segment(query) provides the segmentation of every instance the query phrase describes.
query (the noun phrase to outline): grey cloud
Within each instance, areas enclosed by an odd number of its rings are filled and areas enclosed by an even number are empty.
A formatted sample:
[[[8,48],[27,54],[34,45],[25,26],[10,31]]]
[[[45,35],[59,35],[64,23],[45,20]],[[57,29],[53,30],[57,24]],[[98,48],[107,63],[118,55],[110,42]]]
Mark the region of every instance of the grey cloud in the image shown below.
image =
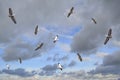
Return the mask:
[[[90,1],[86,0],[86,4],[85,5],[86,9],[87,9],[89,10],[84,10],[81,12],[85,13],[78,16],[88,16],[81,19],[85,20],[81,22],[83,22],[83,28],[74,36],[71,46],[72,50],[70,51],[84,53],[90,54],[91,53],[96,53],[94,52],[98,50],[98,48],[99,48],[103,45],[105,37],[105,35],[106,35],[109,28],[113,28],[113,39],[110,40],[108,44],[111,44],[114,39],[119,40],[118,36],[120,33],[118,30],[119,30],[119,25],[118,27],[120,18],[119,15],[120,17],[120,10],[118,10],[119,4],[119,0],[114,0],[116,1],[110,0],[110,2],[109,2],[106,0],[97,1],[93,0],[95,1]],[[94,17],[96,19],[97,23],[96,25],[91,22],[89,21],[91,21],[90,17]],[[114,6],[111,6],[112,5]]]
[[[97,66],[95,70],[91,70],[90,73],[97,74],[97,73],[108,74],[120,74],[120,57],[119,59],[120,53],[119,55],[120,51],[117,51],[117,52],[110,54],[104,57],[103,62],[102,64]]]
[[[58,1],[54,0],[51,1],[47,0],[40,0],[32,1],[28,0],[24,1],[25,0],[19,1],[14,0],[10,1],[8,0],[4,1],[0,0],[0,13],[1,11],[0,18],[1,16],[0,21],[0,45],[3,45],[5,53],[4,52],[3,58],[5,61],[9,61],[16,60],[18,56],[20,56],[24,59],[29,59],[41,54],[41,53],[49,50],[53,48],[54,46],[55,45],[49,42],[53,40],[51,39],[47,39],[52,37],[53,36],[47,34],[54,32],[52,34],[59,33],[69,32],[73,26],[74,25],[76,25],[76,22],[68,22],[71,20],[67,20],[66,15],[66,10],[70,8],[77,2],[77,0],[73,1],[74,0],[70,0],[69,2],[66,0],[62,0]],[[34,43],[39,42],[45,41],[45,44],[43,48],[39,53],[33,54],[35,52],[31,51],[36,47]],[[17,24],[14,24],[8,16],[8,8],[12,8],[16,18]],[[33,35],[35,25],[39,25],[40,29],[38,33],[40,34],[36,36]],[[30,42],[28,43],[25,41],[26,42],[22,44],[16,41],[18,38],[22,38],[23,40],[21,41],[27,40],[29,37]],[[68,26],[71,26],[67,32],[65,28]],[[24,52],[22,49],[24,48],[19,48],[19,46],[24,47],[25,47]],[[49,28],[49,31],[45,31],[41,29],[45,29],[48,30]],[[79,24],[78,22],[77,26]],[[16,56],[11,56],[14,55]],[[58,27],[59,26],[61,27]]]
[[[57,64],[53,64],[55,65],[47,65],[42,68],[42,70],[47,71],[55,71],[57,68]]]
[[[31,72],[25,71],[24,69],[20,68],[17,69],[13,70],[8,70],[4,69],[3,68],[2,73],[4,73],[12,75],[17,75],[23,77],[28,77],[36,75]]]
[[[41,67],[42,71],[38,74],[41,75],[45,75],[50,76],[54,74],[55,73],[56,73],[57,68],[57,64],[52,64],[54,65],[47,65],[42,68]]]
[[[54,61],[64,61],[68,59],[68,55],[67,55],[60,57],[60,55],[54,55],[53,60]]]
[[[76,64],[76,62],[72,60],[68,65],[70,67],[77,65]]]
[[[55,54],[54,55],[49,57],[46,59],[47,61],[51,60],[55,62],[58,61],[56,62],[68,60],[68,55],[62,55],[61,57],[61,55],[57,53]]]
[[[40,74],[28,77],[23,77],[12,75],[7,75],[3,74],[5,75],[0,75],[0,79],[4,80],[8,80],[9,77],[9,80],[15,80],[13,79],[22,80],[31,80],[36,79],[49,80],[47,79],[54,80],[65,80],[69,79],[76,80],[118,80],[119,79],[119,75],[115,75],[107,74],[109,75],[96,74],[92,75],[94,74],[89,74],[86,72],[82,70],[78,71],[72,72],[63,72],[63,73],[56,75],[58,74],[56,74],[52,76],[48,76],[42,77],[45,75],[38,75]]]
[[[46,34],[42,34],[44,35],[40,37],[42,38],[37,38],[35,41],[35,38],[31,37],[29,38],[27,35],[27,39],[24,39],[24,37],[22,38],[20,37],[16,39],[10,44],[9,43],[5,49],[4,48],[4,53],[2,57],[3,60],[8,61],[18,60],[19,56],[20,57],[24,60],[32,58],[41,56],[42,54],[43,53],[44,53],[53,48],[55,45],[52,40],[54,40],[50,37],[52,37],[52,35],[48,33],[44,33]],[[37,46],[40,42],[41,43],[42,41],[44,43],[43,47],[39,50],[38,51],[34,51],[34,50]],[[44,37],[45,36],[47,37]]]

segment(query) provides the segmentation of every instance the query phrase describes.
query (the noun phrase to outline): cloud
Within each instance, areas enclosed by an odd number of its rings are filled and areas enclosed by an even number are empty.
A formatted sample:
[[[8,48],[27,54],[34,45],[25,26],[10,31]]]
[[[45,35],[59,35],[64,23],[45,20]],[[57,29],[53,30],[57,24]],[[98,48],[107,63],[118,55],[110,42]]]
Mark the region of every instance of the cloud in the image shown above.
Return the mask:
[[[97,57],[102,58],[103,58],[108,55],[108,53],[102,52],[97,52],[96,55]]]
[[[77,65],[75,64],[77,63],[73,60],[67,65],[70,67]]]
[[[40,74],[36,75],[38,74],[31,76],[27,77],[23,77],[14,75],[7,74],[9,75],[3,74],[0,75],[0,79],[7,80],[9,77],[9,80],[15,80],[13,79],[22,80],[31,80],[36,79],[40,80],[38,79],[47,80],[68,80],[66,79],[80,80],[80,79],[83,80],[90,80],[88,79],[95,80],[99,80],[97,79],[102,80],[117,80],[119,77],[119,75],[114,75],[110,74],[106,75],[98,74],[89,74],[83,70],[78,70],[80,71],[70,72],[64,72],[58,75],[59,74],[55,74],[52,76],[47,76],[43,77],[43,75],[38,75]]]
[[[4,47],[4,55],[3,59],[6,61],[10,61],[17,60],[18,56],[22,57],[24,59],[29,59],[34,57],[37,55],[41,55],[41,53],[51,49],[55,46],[51,43],[52,39],[47,39],[53,37],[52,35],[58,34],[56,33],[63,35],[63,33],[70,33],[74,25],[78,25],[80,23],[73,22],[69,19],[66,17],[67,13],[67,9],[68,11],[71,7],[72,6],[76,4],[77,0],[73,1],[74,0],[70,0],[69,3],[67,0],[55,1],[57,0],[48,1],[50,0],[43,1],[45,0],[38,1],[40,0],[32,1],[27,0],[25,1],[19,1],[13,0],[12,2],[8,1],[4,1],[0,0],[0,9],[1,15],[0,13],[1,18],[0,27],[0,45],[3,45]],[[14,24],[8,16],[8,8],[12,8],[13,12],[14,12],[17,23],[18,24]],[[37,52],[32,52],[39,42],[43,42],[45,43],[44,47],[39,53]],[[35,36],[34,36],[33,32],[36,25],[38,25],[40,29],[39,30],[39,35]],[[67,31],[66,29],[69,25],[69,29]],[[23,48],[22,47],[25,47],[23,52]],[[28,42],[26,41],[29,40]],[[23,42],[22,44],[20,43]],[[14,55],[16,56],[11,56]],[[51,32],[52,34],[51,36]],[[20,45],[21,47],[19,47]],[[19,5],[16,5],[17,4]],[[35,53],[37,54],[34,54]]]
[[[3,69],[2,72],[3,73],[11,75],[15,75],[23,77],[29,77],[35,75],[32,70],[32,72],[25,71],[24,69],[20,68],[17,69],[13,70],[9,70]]]
[[[103,63],[97,66],[95,70],[91,70],[90,73],[97,74],[99,73],[104,74],[120,74],[119,69],[120,71],[120,57],[119,59],[120,53],[119,55],[120,51],[118,51],[114,53],[108,55],[103,58]]]
[[[69,59],[68,56],[69,55],[62,55],[61,57],[61,55],[57,53],[52,56],[47,58],[47,61],[50,61],[51,60],[55,62],[55,61],[60,62],[61,61],[65,61]]]
[[[38,74],[40,75],[42,75],[45,76],[43,75],[50,76],[56,73],[56,71],[58,68],[57,69],[57,64],[52,64],[54,65],[47,65],[40,69],[43,70]]]
[[[120,17],[116,17],[119,16],[120,16],[120,11],[118,9],[119,3],[118,5],[119,1],[118,0],[112,1],[114,0],[110,0],[110,2],[102,0],[100,1],[96,0],[98,1],[93,0],[95,1],[90,1],[86,0],[84,5],[86,9],[83,10],[83,7],[81,10],[81,14],[76,16],[79,16],[85,16],[83,20],[83,17],[82,18],[83,21],[82,25],[83,23],[83,28],[81,28],[80,32],[76,33],[76,34],[73,39],[71,46],[71,51],[76,52],[84,53],[85,54],[89,55],[94,53],[101,47],[102,47],[103,44],[105,39],[105,35],[107,34],[109,28],[112,28],[113,30],[113,39],[112,39],[107,43],[109,44],[113,44],[113,42],[111,42],[115,39],[116,40],[120,40],[118,36],[120,33],[119,31],[118,31],[120,27],[117,25],[120,25],[119,23]],[[94,17],[96,19],[97,23],[95,26],[95,24],[91,22],[91,17]],[[112,4],[113,6],[110,5]],[[104,11],[104,15],[103,13]]]
[[[21,59],[24,60],[40,56],[43,54],[41,53],[44,53],[48,51],[54,47],[55,45],[53,42],[53,38],[52,40],[53,35],[48,33],[44,33],[44,35],[42,32],[42,36],[36,39],[34,37],[30,36],[30,38],[26,33],[26,37],[25,34],[23,37],[23,35],[17,38],[13,41],[11,42],[13,43],[8,44],[6,48],[4,49],[4,53],[2,57],[3,60],[7,61],[11,61],[18,60],[19,57],[23,58]],[[37,51],[33,50],[37,47],[37,45],[43,42],[44,43],[43,47],[41,49]],[[45,36],[47,37],[44,37]]]

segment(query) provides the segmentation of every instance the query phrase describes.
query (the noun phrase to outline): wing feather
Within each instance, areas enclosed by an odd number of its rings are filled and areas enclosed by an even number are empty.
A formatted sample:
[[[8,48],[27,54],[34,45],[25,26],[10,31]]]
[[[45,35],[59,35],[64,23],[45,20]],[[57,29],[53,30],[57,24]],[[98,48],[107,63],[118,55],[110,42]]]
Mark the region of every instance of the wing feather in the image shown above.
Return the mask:
[[[38,29],[38,24],[35,29],[35,30],[34,34],[37,35]]]
[[[112,29],[110,28],[108,32],[109,37],[112,33]]]
[[[35,51],[39,49],[43,46],[43,43],[41,43],[35,50]]]
[[[106,37],[104,44],[105,46],[109,40],[109,37]]]
[[[82,58],[79,53],[77,53],[79,60],[82,61]]]
[[[9,9],[9,14],[12,15],[13,15],[12,9],[10,7]]]
[[[11,18],[14,23],[16,24],[17,23],[14,16],[11,17]]]

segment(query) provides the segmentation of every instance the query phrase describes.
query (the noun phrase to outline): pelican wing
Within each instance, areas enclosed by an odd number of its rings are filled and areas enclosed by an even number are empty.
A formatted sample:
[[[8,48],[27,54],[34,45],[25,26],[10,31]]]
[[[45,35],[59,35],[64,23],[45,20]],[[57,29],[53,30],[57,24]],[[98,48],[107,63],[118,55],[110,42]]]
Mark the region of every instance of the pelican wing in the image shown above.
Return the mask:
[[[79,53],[77,53],[79,60],[82,61],[82,58]]]
[[[41,43],[35,50],[35,51],[39,49],[43,46],[43,43]]]
[[[34,34],[37,35],[38,29],[38,24],[35,29],[35,30]]]
[[[73,12],[74,8],[73,6],[70,10],[70,11],[67,16],[68,18]]]
[[[16,24],[17,23],[14,16],[11,16],[12,21]]]
[[[20,57],[19,59],[20,65],[22,63],[22,59]]]
[[[109,40],[109,37],[106,37],[104,44],[105,46]]]
[[[112,32],[112,31],[111,27],[108,32],[108,36],[111,36]]]
[[[96,20],[93,18],[92,19],[95,24],[97,24]]]
[[[9,10],[9,15],[13,15],[12,9],[10,7]]]

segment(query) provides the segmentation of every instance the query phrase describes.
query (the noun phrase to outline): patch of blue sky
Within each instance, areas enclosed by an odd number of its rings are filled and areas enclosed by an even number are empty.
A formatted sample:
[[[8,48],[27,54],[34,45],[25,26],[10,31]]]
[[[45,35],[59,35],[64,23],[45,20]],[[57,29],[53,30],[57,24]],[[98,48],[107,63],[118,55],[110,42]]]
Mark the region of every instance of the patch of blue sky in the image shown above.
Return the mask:
[[[104,46],[100,48],[97,50],[101,52],[112,53],[116,51],[119,50],[119,47],[110,47]]]

